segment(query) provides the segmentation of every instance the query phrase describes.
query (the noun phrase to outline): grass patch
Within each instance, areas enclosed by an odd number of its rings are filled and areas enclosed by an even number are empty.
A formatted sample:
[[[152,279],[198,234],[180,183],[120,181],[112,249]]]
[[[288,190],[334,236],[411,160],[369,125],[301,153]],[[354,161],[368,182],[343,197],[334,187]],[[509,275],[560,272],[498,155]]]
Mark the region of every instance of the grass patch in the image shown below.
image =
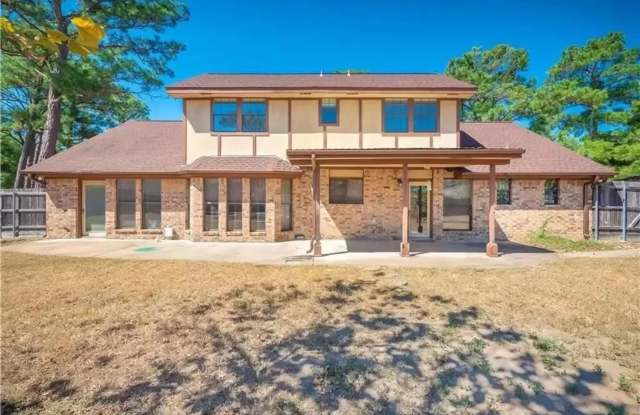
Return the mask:
[[[529,241],[532,245],[552,251],[557,252],[572,252],[595,251],[599,251],[612,250],[620,248],[619,243],[604,241],[598,241],[587,239],[576,240],[556,235],[549,234],[547,231],[548,220],[543,223],[540,229],[531,236]]]
[[[624,375],[620,375],[618,381],[618,388],[622,391],[627,392],[631,392],[633,388],[632,381]]]

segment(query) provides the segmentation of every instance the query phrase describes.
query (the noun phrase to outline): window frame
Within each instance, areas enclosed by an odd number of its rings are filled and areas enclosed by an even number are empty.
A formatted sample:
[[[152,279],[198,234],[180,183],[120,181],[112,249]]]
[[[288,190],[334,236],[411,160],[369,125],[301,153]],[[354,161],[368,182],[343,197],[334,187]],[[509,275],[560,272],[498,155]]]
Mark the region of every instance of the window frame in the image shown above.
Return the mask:
[[[142,221],[141,225],[141,229],[146,230],[162,230],[162,179],[142,179],[141,188],[141,203],[141,217]],[[159,214],[160,214],[159,227],[147,227],[145,224],[145,217],[146,211],[145,206],[148,202],[145,202],[145,182],[149,181],[155,181],[159,182],[160,186],[160,202],[149,202],[150,203],[155,203],[159,204],[160,208]]]
[[[283,178],[280,185],[281,187],[281,201],[280,205],[281,211],[281,232],[288,232],[293,230],[293,179],[289,178]],[[284,220],[283,221],[285,211],[284,206],[285,206],[284,199],[285,192],[284,191],[284,185],[285,181],[289,183],[289,198],[288,209],[287,209],[289,217],[289,226],[285,227],[283,224]]]
[[[250,206],[249,218],[250,222],[250,233],[266,233],[266,216],[267,194],[267,182],[266,178],[250,178],[250,198],[249,202]],[[254,183],[259,183],[257,182],[262,182],[262,189],[264,192],[264,197],[262,201],[255,201],[253,197],[254,197]],[[254,214],[261,213],[257,210],[254,211],[254,207],[262,206],[262,212],[264,216],[264,220],[260,221],[256,218],[254,218]],[[261,228],[257,228],[258,223],[262,225]]]
[[[269,135],[269,99],[265,98],[251,98],[247,97],[243,98],[225,97],[218,97],[209,99],[210,117],[210,132],[212,135],[229,136],[235,135],[248,136],[252,136]],[[244,131],[242,128],[242,103],[246,101],[249,102],[255,102],[259,101],[265,103],[265,131]],[[215,115],[214,108],[215,101],[226,102],[230,102],[235,101],[236,107],[236,130],[227,132],[214,130],[214,119]]]
[[[543,204],[546,206],[556,206],[560,204],[560,181],[557,177],[552,179],[546,179],[543,183]],[[551,181],[555,182],[555,193],[553,202],[547,202],[547,182],[549,182]]]
[[[115,224],[115,228],[119,230],[124,229],[136,229],[136,206],[137,180],[124,178],[125,179],[116,179],[116,207]],[[120,203],[121,201],[119,193],[119,183],[123,181],[129,181],[133,182],[133,226],[129,227],[125,227],[121,226],[120,215]],[[131,203],[131,201],[127,201],[126,203]]]
[[[505,179],[498,179],[496,182],[496,204],[499,205],[511,205],[512,203],[512,180],[509,178]],[[499,191],[499,183],[502,182],[507,182],[507,190],[508,200],[502,204],[499,197],[500,194]]]
[[[468,232],[473,230],[473,211],[474,207],[473,198],[473,179],[461,179],[445,178],[443,182],[443,186],[442,213],[442,221],[443,231],[456,232],[454,231],[464,232]],[[469,183],[470,194],[469,195],[469,215],[468,228],[464,229],[454,229],[445,227],[445,206],[446,194],[445,196],[446,188],[446,181],[465,181]]]
[[[364,205],[364,194],[365,190],[364,185],[364,177],[329,177],[329,204],[342,205]],[[336,201],[333,196],[331,191],[332,187],[332,182],[335,180],[357,180],[361,182],[361,187],[362,191],[360,196],[360,200],[358,202],[340,201]]]
[[[339,126],[340,120],[340,99],[336,98],[320,98],[318,101],[318,121],[320,126]],[[336,119],[335,123],[324,122],[322,118],[322,104],[324,100],[328,100],[330,99],[336,100],[335,101],[336,115]]]
[[[244,224],[243,212],[244,198],[244,182],[243,178],[227,177],[225,185],[226,185],[226,198],[225,202],[226,206],[226,233],[242,233]],[[231,211],[230,206],[232,204],[236,205],[239,204],[240,206],[240,229],[234,229],[230,228],[231,221],[229,220]],[[240,184],[240,202],[230,202],[230,187],[229,185],[231,181],[238,181]]]
[[[202,228],[204,232],[211,232],[218,233],[220,228],[220,194],[221,178],[217,177],[203,177],[202,192]],[[210,181],[214,179],[217,183],[217,194],[216,201],[217,219],[216,228],[207,226],[207,217],[206,208],[208,203],[206,197],[207,181]]]
[[[441,101],[440,99],[432,99],[434,100],[418,98],[387,98],[382,99],[381,112],[381,116],[382,136],[415,136],[436,135],[441,133],[440,129]],[[407,132],[387,132],[385,122],[385,101],[407,101],[407,123],[408,125]],[[414,109],[416,100],[427,102],[432,102],[436,104],[436,126],[434,131],[415,131],[414,120]]]

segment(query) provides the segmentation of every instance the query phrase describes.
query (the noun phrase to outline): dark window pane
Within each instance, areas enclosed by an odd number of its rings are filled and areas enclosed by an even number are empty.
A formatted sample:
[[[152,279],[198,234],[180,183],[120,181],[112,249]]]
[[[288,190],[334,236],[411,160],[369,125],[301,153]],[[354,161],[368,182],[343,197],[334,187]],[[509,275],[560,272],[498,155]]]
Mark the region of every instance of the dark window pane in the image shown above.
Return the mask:
[[[384,103],[383,115],[384,119],[384,132],[395,133],[403,133],[408,132],[408,102],[405,100],[386,100]]]
[[[463,180],[445,179],[444,184],[443,226],[444,230],[471,230],[472,196],[472,182],[469,180]]]
[[[238,178],[234,178],[232,179],[227,179],[227,231],[242,231],[242,179]]]
[[[320,118],[320,124],[337,124],[338,120],[337,99],[321,99]]]
[[[242,101],[242,132],[267,132],[267,105],[265,101]]]
[[[266,183],[265,179],[251,179],[250,183],[251,187],[250,196],[251,203],[250,218],[250,231],[252,232],[265,231],[266,207],[265,203],[266,201]]]
[[[161,225],[161,181],[157,179],[145,179],[143,182],[143,228],[148,229],[159,229]]]
[[[288,231],[292,230],[292,179],[282,179],[281,186],[281,207],[282,211],[281,224],[281,231]]]
[[[217,231],[219,223],[219,207],[218,203],[219,191],[219,179],[215,178],[208,178],[204,180],[204,231]]]
[[[497,180],[497,203],[501,205],[507,205],[511,203],[511,180],[507,179],[503,180]]]
[[[555,179],[545,180],[544,189],[544,204],[550,205],[554,205],[559,203],[559,197],[558,180]]]
[[[438,103],[433,101],[425,101],[415,100],[414,105],[413,128],[414,132],[436,132],[437,130]]]
[[[335,204],[363,204],[363,179],[357,178],[330,178],[330,203]]]
[[[219,132],[233,132],[237,131],[237,103],[234,101],[215,101],[213,105],[213,130]]]
[[[135,228],[135,180],[131,179],[125,180],[117,180],[116,186],[117,188],[117,208],[116,228]]]

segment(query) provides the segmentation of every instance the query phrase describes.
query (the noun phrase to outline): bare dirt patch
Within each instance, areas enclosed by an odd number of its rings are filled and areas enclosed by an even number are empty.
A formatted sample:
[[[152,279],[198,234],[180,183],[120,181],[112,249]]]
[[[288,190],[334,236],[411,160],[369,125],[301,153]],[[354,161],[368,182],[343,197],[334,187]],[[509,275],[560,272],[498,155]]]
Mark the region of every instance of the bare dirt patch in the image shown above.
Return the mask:
[[[637,413],[640,369],[640,288],[637,278],[637,258],[569,259],[533,268],[503,269],[409,269],[337,267],[280,267],[176,261],[134,261],[36,256],[5,252],[2,256],[2,413],[278,413],[282,414],[311,413]]]

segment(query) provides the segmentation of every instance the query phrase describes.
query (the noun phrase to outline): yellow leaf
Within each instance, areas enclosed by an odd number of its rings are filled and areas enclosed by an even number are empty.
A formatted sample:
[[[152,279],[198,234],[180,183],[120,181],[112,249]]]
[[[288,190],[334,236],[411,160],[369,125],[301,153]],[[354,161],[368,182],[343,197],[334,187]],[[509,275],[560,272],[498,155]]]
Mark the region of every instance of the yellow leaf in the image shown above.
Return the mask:
[[[91,52],[90,50],[76,40],[71,38],[68,42],[68,46],[70,51],[74,53],[78,54],[84,57],[88,56]]]
[[[55,44],[60,44],[68,40],[68,36],[61,32],[57,30],[49,29],[47,29],[47,37],[49,41]]]
[[[88,17],[74,17],[72,20],[73,24],[78,28],[78,35],[76,39],[82,46],[91,52],[96,52],[98,49],[98,44],[104,36],[104,32],[103,28]]]
[[[35,44],[36,44],[52,52],[58,52],[58,48],[56,43],[53,42],[47,37],[48,38],[40,37],[39,36],[35,38]]]
[[[5,32],[10,33],[14,33],[15,29],[12,23],[8,19],[4,17],[0,17],[0,29]]]

